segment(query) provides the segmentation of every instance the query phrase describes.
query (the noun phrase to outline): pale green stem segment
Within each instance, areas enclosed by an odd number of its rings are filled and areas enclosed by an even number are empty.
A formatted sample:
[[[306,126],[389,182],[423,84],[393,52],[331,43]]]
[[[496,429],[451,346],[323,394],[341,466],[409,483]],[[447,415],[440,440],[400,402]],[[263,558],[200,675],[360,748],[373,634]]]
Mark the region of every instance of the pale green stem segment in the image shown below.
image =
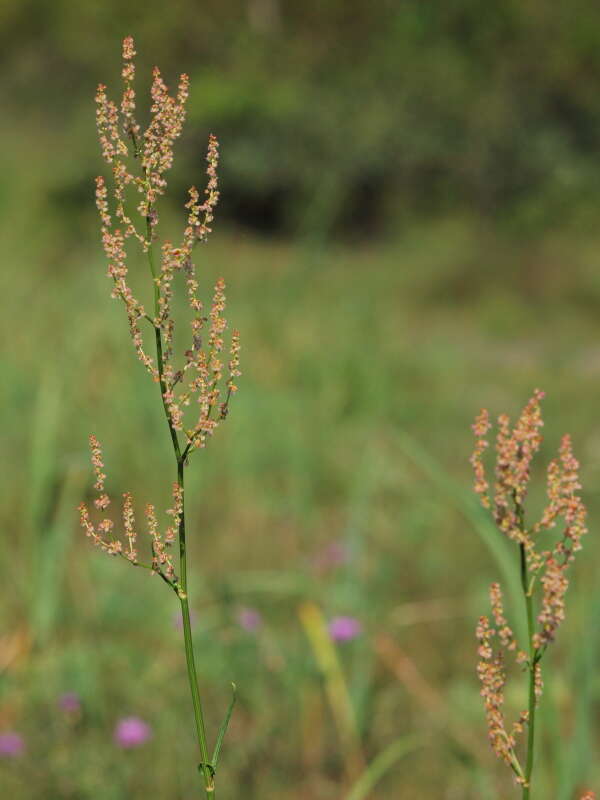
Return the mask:
[[[214,784],[214,769],[209,759],[202,708],[198,685],[191,629],[189,606],[187,592],[186,548],[184,504],[185,500],[184,485],[184,460],[178,460],[178,482],[182,492],[182,510],[179,527],[180,562],[179,595],[181,605],[185,650],[188,676],[193,702],[196,730],[201,757],[200,769],[203,775],[207,796],[215,798]]]
[[[529,680],[528,701],[528,722],[527,755],[524,777],[522,800],[530,800],[531,794],[531,782],[534,764],[535,740],[535,728],[537,700],[535,691],[536,675],[536,669],[542,655],[542,651],[534,647],[534,634],[535,630],[533,602],[533,580],[529,580],[526,554],[524,545],[520,543],[521,580],[526,608],[529,658],[528,663]],[[523,508],[517,504],[517,513],[519,517],[521,530],[524,531]]]
[[[214,768],[209,759],[206,735],[201,700],[199,691],[193,646],[187,588],[184,470],[185,459],[182,455],[177,433],[172,424],[165,399],[166,386],[164,378],[164,365],[161,330],[154,322],[159,380],[162,401],[177,463],[177,481],[182,493],[181,501],[182,509],[179,525],[180,574],[177,590],[181,606],[185,651],[188,677],[192,698],[196,731],[201,760],[199,769],[203,776],[206,796],[212,800],[216,797],[214,782]],[[158,284],[151,241],[152,233],[149,217],[147,221],[148,261],[154,285],[154,303],[155,317],[159,317],[160,305],[160,288]]]
[[[523,788],[523,800],[530,800],[531,781],[534,763],[535,729],[537,699],[535,691],[536,675],[536,669],[542,655],[541,651],[535,648],[533,642],[534,629],[532,589],[531,585],[525,597],[526,601],[529,642],[529,665],[528,724],[527,759],[525,773],[525,784]]]

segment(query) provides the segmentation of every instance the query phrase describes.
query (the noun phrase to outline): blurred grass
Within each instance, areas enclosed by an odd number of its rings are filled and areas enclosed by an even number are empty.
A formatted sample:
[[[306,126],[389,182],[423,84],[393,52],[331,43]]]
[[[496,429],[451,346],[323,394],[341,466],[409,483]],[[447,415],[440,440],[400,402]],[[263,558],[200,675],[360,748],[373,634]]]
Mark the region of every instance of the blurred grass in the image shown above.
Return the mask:
[[[368,769],[380,779],[370,797],[500,798],[510,794],[511,779],[488,751],[476,680],[473,630],[478,615],[487,610],[487,584],[510,573],[502,543],[492,540],[468,493],[472,418],[482,405],[516,413],[536,385],[547,389],[545,435],[534,505],[541,494],[545,463],[567,429],[573,435],[594,523],[600,510],[594,487],[600,480],[600,432],[595,399],[600,369],[598,240],[555,235],[538,241],[510,242],[472,220],[454,219],[417,227],[401,242],[354,249],[259,241],[232,231],[217,234],[198,259],[206,290],[220,273],[229,280],[229,317],[243,331],[243,377],[228,422],[190,468],[192,591],[201,677],[213,737],[230,699],[230,680],[240,691],[220,761],[222,797],[339,798],[352,791],[345,767],[349,753],[337,734],[324,680],[296,614],[299,605],[318,607],[324,619],[347,613],[362,620],[365,635],[338,648],[338,678],[347,689]],[[110,297],[92,221],[60,254],[42,232],[39,249],[12,245],[10,295],[3,318],[5,390],[0,399],[5,467],[0,497],[3,626],[0,636],[0,729],[19,730],[28,742],[24,759],[0,762],[0,785],[16,799],[47,797],[108,799],[193,796],[195,755],[175,603],[160,583],[93,550],[77,528],[75,505],[90,488],[86,439],[91,430],[103,440],[111,495],[131,488],[140,506],[149,500],[167,507],[171,473],[168,441],[155,392],[132,353],[121,309]],[[592,531],[573,574],[566,623],[547,663],[545,763],[540,756],[539,797],[572,798],[576,787],[600,782],[597,763],[598,609],[594,565],[599,551]],[[410,691],[371,644],[381,633],[397,642],[433,695]],[[144,717],[155,737],[139,751],[121,752],[111,742],[115,721],[128,713]],[[240,629],[236,615],[242,606],[259,608],[264,624],[255,634]],[[82,714],[69,716],[56,707],[61,692],[72,690],[82,695]],[[345,562],[326,568],[321,558],[333,541],[345,545]],[[445,731],[448,717],[474,744],[467,750]],[[423,736],[422,746],[402,758],[402,743]],[[515,687],[508,706],[519,708],[524,698]]]

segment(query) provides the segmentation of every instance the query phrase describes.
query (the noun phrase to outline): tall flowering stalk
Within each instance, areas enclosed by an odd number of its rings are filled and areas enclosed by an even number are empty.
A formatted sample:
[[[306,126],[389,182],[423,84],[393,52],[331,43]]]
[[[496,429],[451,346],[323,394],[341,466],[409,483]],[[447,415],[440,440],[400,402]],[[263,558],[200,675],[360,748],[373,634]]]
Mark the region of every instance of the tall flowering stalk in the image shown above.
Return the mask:
[[[512,429],[507,415],[501,415],[497,422],[495,481],[490,488],[482,458],[489,445],[486,437],[491,427],[488,411],[482,410],[472,427],[477,440],[471,460],[475,475],[475,489],[484,507],[490,511],[499,530],[517,546],[528,633],[525,648],[520,648],[504,613],[502,591],[498,582],[490,586],[492,620],[482,615],[477,626],[479,662],[477,669],[485,706],[490,741],[496,754],[511,767],[522,790],[523,800],[530,798],[534,760],[536,711],[543,689],[541,662],[565,617],[565,597],[569,583],[568,569],[581,547],[581,540],[586,531],[586,509],[578,492],[581,488],[578,475],[579,465],[573,454],[570,436],[564,435],[556,458],[550,462],[547,472],[547,504],[538,521],[533,523],[526,520],[525,505],[532,461],[542,442],[540,430],[543,425],[539,404],[545,393],[536,390]],[[506,653],[528,674],[528,707],[508,728],[503,714]],[[524,757],[519,756],[518,739],[526,735]]]
[[[100,216],[103,247],[108,261],[108,275],[113,281],[112,297],[123,301],[135,352],[159,389],[176,463],[176,478],[172,488],[172,507],[166,512],[170,519],[163,533],[153,505],[147,503],[145,510],[149,563],[145,563],[138,557],[138,530],[131,493],[123,493],[121,536],[117,535],[114,521],[108,517],[94,521],[85,503],[80,504],[81,525],[94,544],[109,554],[119,556],[156,574],[175,592],[181,605],[185,651],[200,757],[200,767],[207,796],[215,797],[215,769],[232,708],[233,699],[218,735],[212,758],[209,753],[196,671],[191,631],[187,575],[184,473],[193,452],[206,446],[216,427],[226,419],[239,372],[239,332],[232,331],[227,367],[223,364],[225,322],[225,282],[218,279],[208,314],[198,294],[198,283],[192,256],[196,244],[206,241],[219,197],[217,171],[219,154],[217,138],[210,136],[207,157],[207,186],[203,195],[192,185],[186,205],[187,223],[180,242],[158,241],[158,201],[167,188],[166,174],[173,162],[173,146],[182,131],[189,88],[188,75],[181,74],[176,93],[171,96],[157,66],[153,71],[149,126],[143,131],[136,119],[134,40],[128,36],[123,43],[123,95],[119,106],[107,97],[105,85],[99,84],[96,96],[96,120],[103,159],[113,168],[112,202],[103,176],[96,179],[96,203]],[[149,313],[132,291],[128,282],[127,247],[131,242],[146,258],[152,281],[152,309]],[[191,315],[188,349],[177,359],[173,349],[175,322],[171,306],[176,281],[183,281]],[[105,489],[106,478],[100,442],[92,434],[90,443],[97,495],[94,505],[101,516],[112,502]],[[137,214],[128,210],[131,196],[137,199]],[[156,351],[151,355],[144,333],[145,327]]]

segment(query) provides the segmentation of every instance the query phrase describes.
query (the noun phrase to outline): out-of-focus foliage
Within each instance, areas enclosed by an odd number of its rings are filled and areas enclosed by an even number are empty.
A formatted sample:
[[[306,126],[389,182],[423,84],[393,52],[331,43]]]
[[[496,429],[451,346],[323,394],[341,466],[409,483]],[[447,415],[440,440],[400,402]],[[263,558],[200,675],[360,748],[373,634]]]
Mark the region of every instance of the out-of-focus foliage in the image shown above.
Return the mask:
[[[192,74],[192,115],[197,136],[188,138],[189,151],[202,160],[197,141],[210,128],[219,134],[224,152],[225,208],[230,217],[264,231],[343,232],[361,234],[396,226],[399,218],[465,207],[484,214],[505,217],[528,229],[550,225],[566,214],[584,220],[599,196],[598,135],[600,128],[600,6],[591,0],[568,3],[467,0],[455,2],[332,0],[326,1],[224,0],[199,4],[193,0],[73,3],[69,0],[4,0],[1,11],[3,89],[11,107],[52,106],[54,126],[70,127],[90,112],[87,102],[97,81],[112,70],[116,82],[115,44],[127,32],[136,36],[142,64],[161,63],[168,75],[183,67]],[[65,200],[81,197],[80,177],[65,175],[55,189]],[[89,150],[73,154],[87,173]]]
[[[378,799],[492,800],[509,797],[515,786],[488,746],[476,673],[475,622],[487,608],[487,585],[500,577],[502,540],[484,527],[470,488],[471,421],[481,406],[517,412],[536,385],[545,390],[546,442],[535,472],[531,503],[543,502],[544,466],[565,431],[571,432],[581,465],[592,530],[575,571],[543,701],[538,780],[540,797],[574,800],[586,785],[600,787],[598,743],[600,596],[597,579],[600,466],[600,362],[599,175],[596,153],[600,91],[600,7],[592,3],[430,1],[144,0],[0,0],[1,69],[0,230],[3,264],[0,526],[0,734],[16,731],[26,743],[21,757],[0,759],[0,798],[76,800],[189,800],[197,789],[192,721],[174,597],[159,583],[94,551],[80,530],[75,509],[92,487],[86,435],[93,432],[103,440],[112,496],[126,490],[160,508],[169,506],[169,441],[156,389],[136,362],[120,305],[111,300],[93,198],[93,176],[104,172],[94,129],[93,93],[99,80],[118,93],[120,39],[136,36],[140,101],[155,62],[171,84],[182,69],[192,76],[191,122],[178,146],[164,218],[167,231],[191,181],[201,186],[207,135],[212,129],[222,142],[222,195],[213,236],[198,257],[203,297],[220,274],[228,279],[228,316],[242,331],[243,374],[228,423],[189,471],[190,568],[200,678],[212,735],[229,700],[229,680],[238,682],[239,698],[222,754],[220,799],[348,800],[357,768],[388,766],[371,795]],[[363,626],[355,640],[336,644],[336,695],[307,621],[351,615]],[[140,716],[155,733],[139,750],[122,751],[113,740],[114,725],[124,716]],[[350,696],[352,737],[340,726],[339,688]],[[268,234],[302,233],[304,240],[264,239],[240,229],[240,223]],[[263,624],[251,632],[239,623],[243,609],[259,610]],[[58,701],[66,691],[80,695],[80,712],[65,712]],[[131,275],[142,282],[148,267],[131,259]],[[518,692],[506,699],[510,715],[524,705]],[[366,239],[332,244],[331,232]]]
[[[190,568],[198,662],[212,736],[229,700],[229,680],[236,680],[240,696],[223,750],[220,789],[223,799],[348,800],[349,766],[374,761],[406,737],[418,736],[419,748],[387,770],[371,796],[378,799],[494,800],[511,797],[513,779],[488,746],[476,673],[475,623],[488,606],[487,585],[503,575],[483,533],[468,460],[473,440],[469,425],[482,404],[517,412],[535,385],[547,389],[545,443],[533,473],[532,508],[544,503],[544,468],[564,431],[570,431],[580,459],[592,530],[572,576],[565,621],[545,675],[538,776],[540,797],[573,800],[581,784],[600,786],[598,743],[600,593],[597,585],[600,452],[597,388],[600,383],[598,237],[577,242],[557,235],[529,248],[506,246],[493,231],[458,222],[415,228],[396,246],[311,249],[216,232],[202,255],[203,288],[223,273],[229,278],[230,316],[243,331],[243,374],[230,418],[188,472]],[[0,788],[14,800],[146,800],[188,800],[194,796],[194,741],[176,600],[161,582],[93,550],[80,529],[75,506],[92,491],[87,436],[91,430],[104,439],[110,494],[133,491],[139,516],[146,500],[167,508],[172,471],[168,435],[155,388],[134,356],[121,306],[110,298],[102,253],[84,240],[55,264],[41,251],[10,250],[2,371],[6,387],[0,398],[0,448],[6,464],[0,484],[0,608],[0,733],[16,730],[26,742],[21,758],[0,759]],[[317,605],[326,619],[350,614],[361,622],[363,634],[335,648],[358,728],[359,748],[339,730],[327,682],[305,631],[307,610]],[[139,750],[124,752],[112,740],[118,718],[137,715],[151,725],[155,736]],[[239,624],[240,609],[258,608],[264,623],[251,633]],[[69,690],[80,694],[82,714],[65,714],[56,703]],[[516,682],[505,707],[511,718],[524,704]],[[475,281],[469,266],[486,263],[487,274]],[[501,549],[504,542],[493,529],[487,534]],[[332,543],[346,556],[332,560]],[[509,558],[518,581],[518,558]]]

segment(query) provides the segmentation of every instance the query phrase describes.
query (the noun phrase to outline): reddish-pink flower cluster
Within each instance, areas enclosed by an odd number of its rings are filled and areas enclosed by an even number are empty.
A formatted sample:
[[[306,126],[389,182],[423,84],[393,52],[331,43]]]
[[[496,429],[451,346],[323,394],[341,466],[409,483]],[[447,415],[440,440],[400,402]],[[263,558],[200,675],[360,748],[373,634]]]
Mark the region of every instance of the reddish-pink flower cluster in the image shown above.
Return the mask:
[[[105,85],[99,85],[96,96],[98,133],[103,157],[112,167],[113,178],[114,224],[109,208],[108,191],[103,177],[96,178],[96,202],[101,220],[103,246],[109,263],[108,272],[113,281],[113,297],[121,299],[125,305],[132,339],[139,359],[160,386],[172,429],[185,432],[187,451],[204,446],[208,437],[226,416],[231,396],[236,390],[235,378],[239,376],[239,333],[234,330],[231,341],[228,379],[224,381],[220,354],[224,347],[223,334],[228,324],[222,315],[225,307],[225,282],[217,281],[209,314],[205,316],[202,301],[197,297],[198,285],[192,253],[196,243],[206,241],[219,197],[217,171],[219,156],[216,136],[209,136],[207,159],[208,181],[203,202],[195,186],[189,189],[188,217],[181,244],[162,242],[160,267],[155,266],[152,252],[158,222],[157,201],[167,187],[165,175],[173,164],[173,145],[182,132],[189,89],[188,75],[181,74],[176,96],[171,96],[158,68],[154,67],[151,91],[151,121],[143,133],[135,118],[136,96],[133,85],[135,47],[132,37],[123,41],[123,93],[120,106],[107,98]],[[154,315],[148,314],[129,287],[126,244],[129,239],[137,240],[148,258],[154,284]],[[179,367],[173,363],[173,340],[175,324],[171,309],[173,280],[179,271],[185,275],[188,304],[191,311],[191,343]],[[162,353],[157,362],[146,350],[141,326],[145,321],[153,328],[153,338],[160,336]],[[125,202],[130,187],[141,196],[137,208],[142,219],[140,226],[126,213]],[[141,167],[139,175],[132,174],[129,167],[130,151]],[[196,405],[195,417],[186,424],[186,410],[194,400]],[[202,346],[205,326],[207,346]]]
[[[135,45],[131,36],[123,40],[123,94],[119,106],[107,97],[105,85],[99,84],[96,96],[96,119],[102,155],[112,169],[114,187],[111,199],[103,177],[96,178],[96,204],[100,215],[103,246],[108,262],[108,273],[113,282],[113,296],[124,301],[132,339],[140,361],[159,385],[178,460],[184,464],[190,451],[202,447],[219,423],[226,418],[232,394],[237,390],[235,381],[239,374],[240,332],[232,331],[227,376],[222,357],[227,323],[223,315],[226,304],[224,280],[217,280],[208,315],[198,295],[198,282],[192,256],[195,244],[206,241],[219,197],[217,171],[220,151],[216,137],[209,136],[207,159],[208,182],[202,199],[194,185],[189,191],[187,222],[180,245],[165,241],[160,245],[160,264],[155,263],[154,246],[158,222],[157,201],[167,188],[166,174],[173,164],[173,147],[182,130],[189,91],[189,76],[181,74],[176,94],[172,97],[157,67],[152,72],[150,123],[144,132],[136,120],[135,65]],[[94,543],[110,554],[122,555],[134,564],[138,564],[136,527],[132,496],[123,494],[123,541],[114,536],[114,522],[107,518],[93,525],[86,504],[80,506],[81,524]],[[160,533],[154,506],[148,503],[145,512],[152,550],[151,569],[177,589],[174,564],[168,547],[176,540],[183,511],[183,488],[176,482],[173,488],[173,506],[167,513],[173,518],[164,535]],[[137,242],[148,263],[153,279],[154,311],[151,315],[134,295],[128,281],[127,242]],[[190,344],[178,365],[174,362],[173,343],[175,321],[172,312],[173,287],[177,272],[183,275],[191,318]],[[104,489],[102,454],[97,440],[92,436],[90,442],[97,491],[96,508],[103,513],[111,502]],[[138,194],[137,211],[142,219],[133,220],[126,211],[126,195],[131,191]],[[149,324],[156,347],[156,358],[147,353],[141,327]],[[192,419],[186,421],[186,410],[194,400],[197,410]],[[131,171],[130,156],[140,164],[138,175]],[[180,448],[178,432],[183,431],[185,438]]]
[[[530,464],[542,441],[539,431],[543,424],[541,417],[539,402],[545,395],[537,389],[533,396],[523,410],[512,432],[509,418],[505,413],[499,416],[496,443],[496,462],[493,504],[493,514],[498,527],[510,538],[520,543],[524,541],[525,534],[522,529],[520,511],[527,492],[530,473]],[[488,412],[484,409],[476,419],[473,430],[477,438],[475,449],[471,459],[475,474],[475,490],[480,496],[483,505],[487,508],[492,507],[492,502],[488,494],[489,484],[487,480],[482,458],[489,445],[485,437],[491,426]]]
[[[522,412],[512,432],[509,419],[505,414],[499,417],[496,444],[496,462],[493,506],[488,493],[489,485],[486,478],[482,457],[489,443],[484,438],[491,426],[487,411],[482,411],[473,426],[477,441],[471,460],[475,474],[475,490],[480,496],[484,507],[491,508],[497,525],[508,537],[523,546],[531,582],[538,578],[543,590],[541,609],[537,619],[540,627],[533,640],[537,649],[553,641],[557,629],[564,616],[564,597],[569,584],[565,571],[581,547],[581,538],[586,532],[586,509],[578,492],[581,487],[578,476],[579,464],[573,455],[570,436],[566,435],[562,438],[558,458],[550,462],[547,475],[547,489],[548,503],[539,521],[527,528],[525,521],[524,501],[528,490],[531,460],[543,441],[539,431],[543,424],[539,404],[544,394],[537,389]],[[562,533],[552,547],[542,541],[548,531],[556,527],[561,518],[563,522]]]
[[[513,651],[517,649],[517,644],[511,629],[507,625],[504,613],[500,585],[496,583],[490,587],[490,599],[496,628],[491,627],[487,616],[480,617],[477,627],[476,634],[479,645],[478,650],[479,660],[477,672],[481,685],[481,695],[484,700],[489,739],[493,749],[514,771],[518,782],[523,783],[523,778],[515,752],[517,736],[522,733],[528,718],[528,712],[523,710],[509,732],[507,729],[502,708],[504,704],[504,689],[506,682],[506,675],[504,663],[504,648]],[[525,653],[519,650],[516,657],[517,663],[523,663],[528,658]],[[502,648],[494,650],[492,641],[498,635]]]
[[[115,525],[111,519],[105,518],[95,525],[91,521],[89,509],[85,503],[81,503],[79,507],[81,525],[94,544],[111,555],[121,555],[133,564],[138,566],[137,534],[132,494],[126,491],[123,495],[122,520],[125,537],[127,541],[125,545],[114,533]],[[166,511],[174,519],[163,536],[159,531],[154,506],[149,503],[146,507],[146,516],[148,531],[151,538],[152,560],[151,569],[175,586],[176,580],[173,558],[168,547],[174,543],[183,508],[183,494],[179,484],[173,483],[173,508]],[[104,511],[111,502],[104,485],[106,476],[102,471],[104,467],[100,443],[93,434],[89,438],[93,467],[97,480],[94,487],[100,496],[93,502],[97,509]]]
[[[528,602],[533,602],[537,586],[541,588],[536,630],[532,631],[528,654],[518,648],[515,638],[504,616],[500,586],[496,583],[491,585],[490,596],[495,628],[491,628],[487,617],[481,617],[477,630],[480,660],[478,668],[486,710],[490,738],[497,754],[513,766],[520,781],[514,749],[516,735],[527,721],[527,712],[522,712],[511,733],[507,733],[501,711],[505,675],[503,665],[503,650],[515,651],[517,664],[526,664],[533,674],[535,696],[539,699],[543,688],[540,660],[546,646],[554,640],[558,628],[565,616],[564,600],[568,586],[566,571],[576,552],[581,549],[581,538],[586,532],[586,510],[578,491],[581,487],[578,476],[579,464],[573,456],[570,437],[565,435],[561,442],[558,458],[553,460],[548,467],[547,484],[548,503],[539,521],[531,525],[526,524],[524,503],[529,485],[531,462],[542,441],[540,430],[543,425],[540,408],[543,392],[536,390],[512,430],[508,416],[502,414],[498,419],[495,478],[492,497],[483,459],[489,445],[486,436],[491,427],[488,412],[483,409],[472,427],[477,439],[471,461],[475,475],[475,489],[484,507],[491,510],[498,528],[510,539],[519,544],[524,568],[523,580]],[[562,520],[562,531],[553,543],[548,541],[549,532]],[[493,637],[499,638],[499,649],[495,652],[492,646]]]

